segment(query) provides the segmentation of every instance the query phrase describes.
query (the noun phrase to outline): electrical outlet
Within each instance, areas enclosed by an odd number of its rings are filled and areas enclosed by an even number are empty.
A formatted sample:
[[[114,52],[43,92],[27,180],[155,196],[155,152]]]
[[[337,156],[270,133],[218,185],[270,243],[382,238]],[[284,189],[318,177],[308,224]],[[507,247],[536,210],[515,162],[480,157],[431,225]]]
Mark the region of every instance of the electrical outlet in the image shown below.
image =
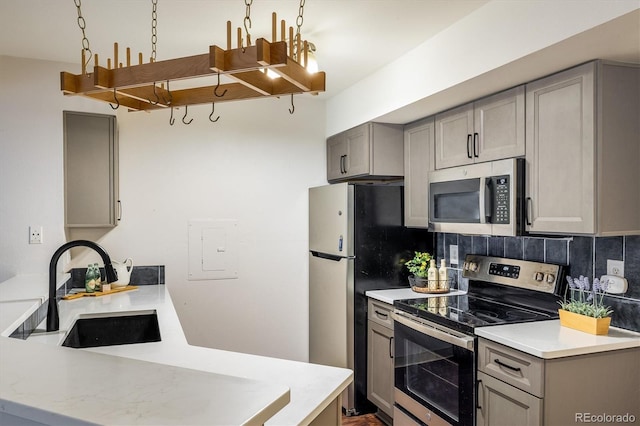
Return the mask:
[[[458,265],[459,261],[458,256],[458,246],[456,245],[450,245],[450,264],[453,265]]]
[[[624,263],[623,261],[607,259],[607,275],[614,275],[620,277],[624,277]]]
[[[29,244],[42,244],[43,242],[43,230],[41,226],[30,226],[29,229]]]

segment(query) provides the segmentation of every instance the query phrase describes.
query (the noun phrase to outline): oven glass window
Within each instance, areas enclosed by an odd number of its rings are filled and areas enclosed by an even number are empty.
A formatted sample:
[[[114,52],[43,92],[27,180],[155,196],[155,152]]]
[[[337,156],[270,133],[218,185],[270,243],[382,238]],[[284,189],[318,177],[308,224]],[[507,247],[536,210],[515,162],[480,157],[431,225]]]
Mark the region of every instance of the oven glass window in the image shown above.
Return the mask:
[[[480,179],[466,179],[466,180],[442,182],[435,182],[430,185],[432,220],[438,222],[471,223],[480,223]]]
[[[454,424],[467,424],[473,417],[472,406],[474,388],[473,383],[474,359],[473,352],[421,333],[396,322],[394,326],[395,352],[395,386],[423,405],[448,419]]]

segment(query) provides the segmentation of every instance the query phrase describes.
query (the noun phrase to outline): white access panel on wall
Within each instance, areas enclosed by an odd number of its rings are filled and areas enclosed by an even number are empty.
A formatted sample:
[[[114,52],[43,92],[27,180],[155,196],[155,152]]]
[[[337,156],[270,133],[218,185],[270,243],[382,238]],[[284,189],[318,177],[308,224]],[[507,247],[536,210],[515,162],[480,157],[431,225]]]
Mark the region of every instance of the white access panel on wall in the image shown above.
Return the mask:
[[[237,229],[238,225],[236,220],[190,220],[188,224],[188,243],[189,247],[188,260],[188,280],[201,280],[234,279],[238,277],[237,266]]]

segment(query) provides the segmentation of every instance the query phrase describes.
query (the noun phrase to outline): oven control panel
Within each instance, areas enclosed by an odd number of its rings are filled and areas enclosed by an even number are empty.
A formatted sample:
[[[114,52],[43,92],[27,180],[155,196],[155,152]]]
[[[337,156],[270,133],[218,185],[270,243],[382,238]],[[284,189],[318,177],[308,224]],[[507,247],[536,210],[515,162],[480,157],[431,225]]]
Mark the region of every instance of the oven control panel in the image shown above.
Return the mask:
[[[495,186],[494,199],[493,223],[498,224],[510,224],[510,186],[509,175],[504,176],[492,177],[492,181]]]
[[[463,265],[463,277],[473,280],[493,283],[529,289],[549,293],[555,293],[560,286],[559,278],[561,274],[561,266],[557,265],[514,259],[501,258],[481,255],[468,254]]]
[[[516,279],[519,278],[520,271],[520,267],[515,265],[504,264],[498,263],[490,263],[489,268],[489,274],[499,276],[512,278]]]

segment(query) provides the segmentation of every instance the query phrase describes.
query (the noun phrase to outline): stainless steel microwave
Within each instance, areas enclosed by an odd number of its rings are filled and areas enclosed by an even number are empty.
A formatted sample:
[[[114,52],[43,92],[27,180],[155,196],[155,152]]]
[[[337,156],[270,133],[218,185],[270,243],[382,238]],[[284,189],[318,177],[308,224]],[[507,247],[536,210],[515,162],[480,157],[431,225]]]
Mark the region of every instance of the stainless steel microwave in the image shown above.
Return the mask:
[[[514,158],[437,170],[429,173],[429,214],[430,218],[429,229],[438,232],[447,232],[465,234],[506,236],[521,235],[524,219],[524,159]]]

